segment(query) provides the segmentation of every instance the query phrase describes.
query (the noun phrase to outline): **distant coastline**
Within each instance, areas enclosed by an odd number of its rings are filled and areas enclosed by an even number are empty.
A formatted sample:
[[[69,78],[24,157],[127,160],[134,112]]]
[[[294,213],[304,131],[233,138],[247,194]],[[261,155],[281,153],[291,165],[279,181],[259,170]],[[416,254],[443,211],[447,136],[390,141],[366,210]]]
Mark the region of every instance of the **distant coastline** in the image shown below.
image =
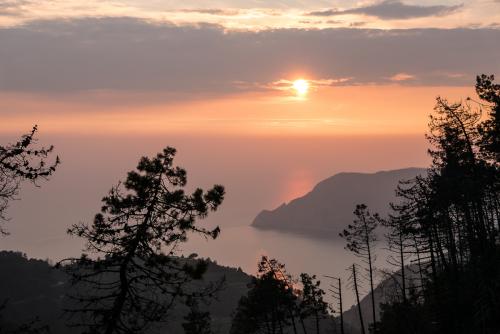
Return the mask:
[[[356,204],[366,203],[371,211],[379,213],[384,216],[389,212],[389,203],[397,201],[395,190],[399,181],[413,178],[418,175],[426,174],[426,169],[414,167],[394,170],[380,171],[373,173],[339,173],[318,183],[312,190],[303,196],[281,205],[273,210],[262,210],[255,218],[251,224],[252,227],[265,230],[272,230],[317,238],[337,239],[343,228],[352,221],[352,213]]]

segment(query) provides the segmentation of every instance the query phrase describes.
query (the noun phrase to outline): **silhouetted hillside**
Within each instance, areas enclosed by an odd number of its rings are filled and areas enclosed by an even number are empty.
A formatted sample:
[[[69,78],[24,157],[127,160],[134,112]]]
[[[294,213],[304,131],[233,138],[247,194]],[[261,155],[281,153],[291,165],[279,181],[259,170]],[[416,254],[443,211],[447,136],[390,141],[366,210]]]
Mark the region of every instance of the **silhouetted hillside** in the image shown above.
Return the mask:
[[[353,220],[353,211],[356,205],[362,203],[367,204],[371,212],[378,212],[383,215],[388,211],[390,202],[395,201],[395,190],[399,181],[412,178],[419,174],[425,174],[427,170],[418,168],[407,168],[396,170],[379,172],[370,174],[364,173],[340,173],[318,183],[311,192],[273,210],[264,210],[257,215],[252,224],[256,227],[261,228],[303,233],[320,236],[322,235],[335,236]]]
[[[381,303],[392,302],[400,297],[396,294],[400,292],[401,280],[400,273],[397,272],[390,275],[388,274],[381,280],[374,290],[377,321],[380,321]],[[361,334],[361,331],[358,312],[357,305],[353,305],[343,313],[344,320],[347,331],[350,334]],[[366,327],[372,322],[371,303],[371,294],[369,291],[360,301],[363,317]],[[416,266],[408,266],[405,271],[407,284],[410,286],[417,286],[419,282]],[[346,289],[345,293],[353,293]]]
[[[2,302],[6,301],[6,306],[0,315],[0,329],[13,329],[39,318],[37,325],[49,325],[51,334],[79,333],[73,328],[69,328],[65,325],[67,318],[62,311],[69,301],[64,297],[69,287],[66,274],[60,270],[54,268],[48,261],[29,259],[22,253],[2,251],[0,255],[0,297]],[[208,308],[212,317],[212,327],[216,333],[228,333],[231,322],[231,315],[236,307],[241,296],[246,294],[251,277],[238,269],[220,266],[211,261],[202,282],[198,281],[196,284],[218,281],[225,277],[224,288],[209,305],[204,305],[203,308]],[[183,333],[181,325],[188,308],[184,306],[178,306],[172,313],[168,327],[168,333]],[[152,329],[151,333],[163,333],[166,327]]]
[[[52,269],[52,266],[46,261],[34,259],[29,259],[21,252],[2,251],[0,254],[0,301],[5,304],[5,308],[1,313],[1,322],[0,327],[4,330],[17,328],[19,325],[28,323],[40,317],[40,324],[50,324],[51,329],[51,333],[64,333],[64,328],[60,319],[64,299],[63,297],[66,290],[66,275],[60,271]]]

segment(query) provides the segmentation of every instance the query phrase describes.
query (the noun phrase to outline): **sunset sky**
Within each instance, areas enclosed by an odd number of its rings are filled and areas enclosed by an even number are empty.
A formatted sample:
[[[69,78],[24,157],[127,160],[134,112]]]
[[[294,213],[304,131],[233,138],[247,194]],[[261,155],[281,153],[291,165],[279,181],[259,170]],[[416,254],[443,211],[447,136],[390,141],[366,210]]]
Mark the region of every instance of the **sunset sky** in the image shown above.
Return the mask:
[[[219,217],[228,224],[248,224],[262,208],[272,208],[307,192],[319,181],[341,171],[371,171],[428,164],[424,134],[437,95],[456,100],[473,97],[476,74],[500,74],[500,0],[459,1],[451,0],[396,1],[296,0],[283,1],[245,0],[167,1],[161,0],[0,0],[0,128],[2,143],[12,141],[38,123],[41,143],[53,143],[63,162],[58,173],[43,188],[48,194],[26,187],[22,202],[13,204],[10,215],[19,221],[12,229],[20,234],[32,227],[30,221],[42,217],[54,223],[50,229],[40,228],[36,237],[47,241],[60,238],[69,224],[90,218],[99,206],[99,198],[134,166],[139,156],[156,152],[166,145],[177,146],[180,162],[193,176],[193,185],[225,184],[229,194]],[[23,248],[15,238],[5,243],[42,255],[56,253],[27,239]],[[68,202],[67,192],[78,195],[78,207]],[[40,210],[34,213],[25,208],[35,204]],[[60,217],[53,215],[65,203]]]
[[[500,68],[500,2],[495,0],[463,1],[265,1],[183,1],[116,1],[5,0],[0,2],[0,98],[1,131],[18,131],[35,121],[48,132],[155,132],[282,135],[287,134],[335,135],[339,134],[422,133],[435,96],[440,95],[456,99],[471,96],[475,75],[481,73],[495,73]],[[293,81],[306,80],[309,90],[300,94],[293,88]]]

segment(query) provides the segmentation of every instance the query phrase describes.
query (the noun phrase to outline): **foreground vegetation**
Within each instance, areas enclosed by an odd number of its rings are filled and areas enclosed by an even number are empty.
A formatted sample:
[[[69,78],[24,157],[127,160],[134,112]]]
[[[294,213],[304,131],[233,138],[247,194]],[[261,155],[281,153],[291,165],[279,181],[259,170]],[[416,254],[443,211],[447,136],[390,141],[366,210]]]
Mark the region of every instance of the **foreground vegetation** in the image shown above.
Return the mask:
[[[393,207],[394,215],[389,218],[392,248],[399,254],[400,273],[402,281],[398,299],[383,306],[380,331],[384,333],[499,333],[500,299],[500,200],[499,196],[500,178],[500,85],[494,83],[493,76],[483,75],[477,78],[476,90],[480,101],[468,99],[464,102],[452,104],[438,97],[434,113],[430,120],[428,138],[433,147],[429,152],[434,159],[426,177],[420,177],[401,183],[398,193],[402,201]],[[416,263],[420,280],[412,286],[408,286],[405,275],[405,264]]]

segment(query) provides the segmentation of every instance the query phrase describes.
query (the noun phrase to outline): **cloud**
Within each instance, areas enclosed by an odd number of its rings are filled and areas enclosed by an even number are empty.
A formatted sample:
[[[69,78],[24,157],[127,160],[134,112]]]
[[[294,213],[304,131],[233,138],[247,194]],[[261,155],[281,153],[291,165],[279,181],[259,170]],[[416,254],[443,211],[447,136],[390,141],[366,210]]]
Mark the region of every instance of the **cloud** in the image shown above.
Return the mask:
[[[402,73],[398,73],[390,77],[389,80],[396,82],[406,81],[410,80],[415,79],[415,76],[407,73],[401,72]]]
[[[249,83],[240,81],[235,83],[240,87],[244,89],[251,87],[262,90],[292,91],[293,91],[293,85],[295,80],[285,79],[280,79],[275,81],[267,83]],[[315,89],[323,87],[343,85],[349,82],[353,78],[338,78],[318,79],[314,79],[306,78],[310,88]]]
[[[282,79],[294,80],[298,75],[313,79],[352,78],[348,81],[336,83],[345,85],[386,84],[392,82],[388,79],[399,73],[410,73],[416,78],[399,82],[410,85],[459,85],[470,86],[474,81],[475,75],[483,72],[497,74],[500,64],[499,29],[422,29],[396,30],[350,29],[346,28],[317,30],[301,29],[279,29],[259,31],[229,31],[220,26],[207,24],[187,25],[160,24],[133,18],[89,18],[77,20],[38,21],[20,27],[0,28],[0,91],[34,92],[56,94],[80,91],[104,91],[159,92],[168,96],[175,95],[223,94],[254,89],[251,85],[244,88],[234,82],[266,84]],[[449,73],[460,73],[464,76],[450,76]]]
[[[32,1],[26,0],[3,0],[1,1],[0,2],[0,18],[1,16],[12,17],[18,17],[23,15],[23,7],[32,3]]]
[[[458,11],[463,8],[463,4],[450,6],[440,5],[429,6],[409,5],[399,1],[391,0],[386,0],[375,4],[344,10],[331,9],[320,11],[314,11],[306,14],[310,16],[332,16],[352,14],[356,14],[376,17],[380,19],[390,20],[418,18],[422,17],[439,16],[446,16]]]
[[[184,9],[180,10],[180,12],[189,13],[193,13],[210,15],[221,16],[234,16],[239,15],[241,11],[236,9],[226,9],[210,8],[208,9]]]
[[[366,22],[362,22],[361,21],[357,22],[352,22],[348,25],[351,27],[360,27],[366,25]]]

